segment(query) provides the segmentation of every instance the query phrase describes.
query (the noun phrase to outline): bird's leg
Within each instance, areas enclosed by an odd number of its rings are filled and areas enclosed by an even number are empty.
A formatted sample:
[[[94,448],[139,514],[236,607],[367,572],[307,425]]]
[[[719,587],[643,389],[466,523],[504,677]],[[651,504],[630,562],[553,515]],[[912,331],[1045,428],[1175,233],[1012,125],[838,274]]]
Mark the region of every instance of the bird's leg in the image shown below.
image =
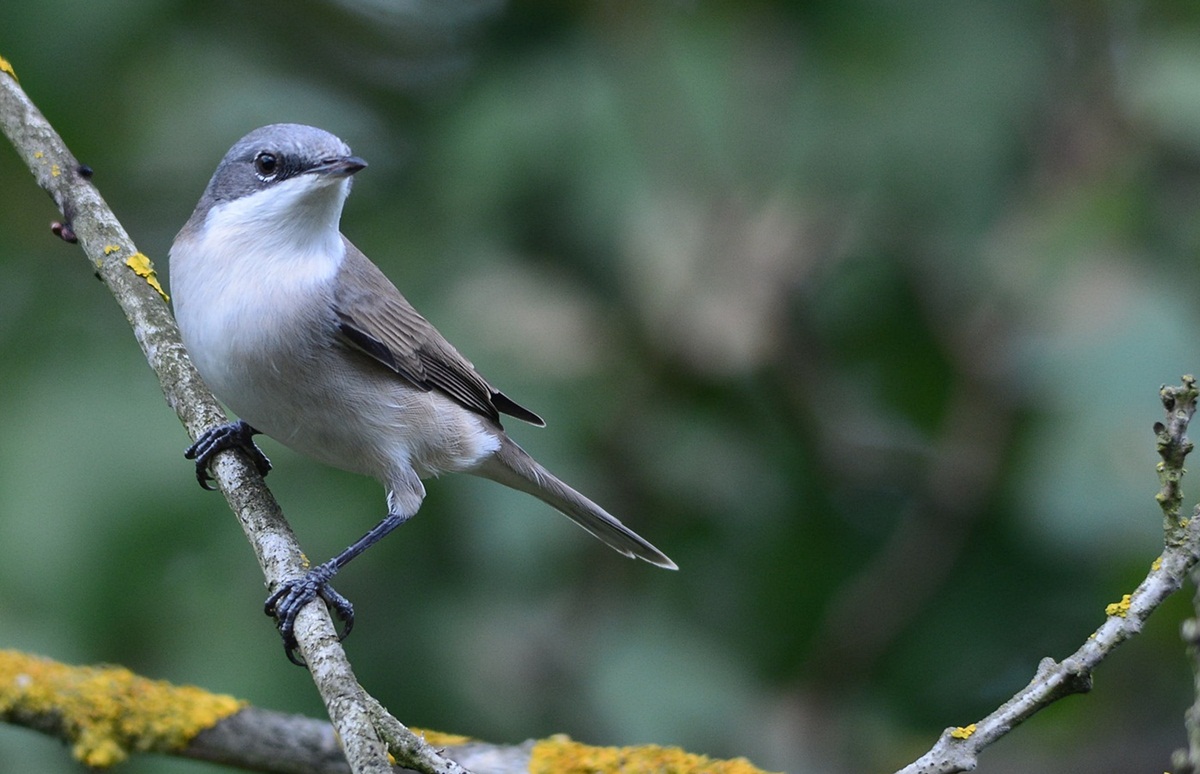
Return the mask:
[[[412,514],[390,513],[362,537],[332,559],[311,569],[302,576],[282,583],[267,599],[264,606],[266,614],[275,618],[282,638],[286,654],[293,663],[302,666],[306,665],[296,654],[297,642],[294,635],[295,620],[301,609],[317,597],[324,599],[331,611],[345,626],[339,634],[339,640],[344,639],[353,628],[354,618],[353,606],[347,599],[332,588],[329,583],[333,576],[353,559],[409,519]]]
[[[231,449],[239,449],[245,452],[261,476],[266,476],[271,469],[271,462],[252,440],[252,436],[260,433],[243,420],[237,420],[211,428],[203,433],[184,453],[186,459],[195,460],[196,468],[196,477],[202,488],[210,491],[214,489],[210,484],[212,478],[208,469],[213,458],[220,452]]]

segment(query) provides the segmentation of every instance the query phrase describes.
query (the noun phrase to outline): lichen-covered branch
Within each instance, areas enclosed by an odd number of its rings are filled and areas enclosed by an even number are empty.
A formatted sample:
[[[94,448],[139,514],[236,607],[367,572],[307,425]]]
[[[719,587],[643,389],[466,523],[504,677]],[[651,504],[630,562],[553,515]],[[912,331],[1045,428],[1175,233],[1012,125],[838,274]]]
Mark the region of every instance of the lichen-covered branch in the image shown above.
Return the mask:
[[[1156,497],[1165,513],[1165,549],[1140,585],[1132,593],[1105,607],[1106,620],[1077,651],[1060,663],[1046,657],[1039,665],[1031,682],[988,716],[967,726],[947,728],[932,749],[918,760],[900,770],[899,774],[943,774],[974,770],[979,752],[1040,710],[1065,696],[1090,690],[1093,670],[1120,644],[1139,632],[1147,618],[1166,598],[1179,589],[1200,558],[1200,508],[1189,519],[1179,518],[1182,495],[1180,487],[1184,460],[1193,447],[1185,432],[1196,407],[1197,391],[1195,378],[1186,375],[1180,387],[1164,387],[1159,391],[1167,414],[1165,422],[1155,424],[1161,461],[1158,466],[1161,488]]]
[[[0,717],[8,722],[33,728],[57,737],[70,744],[73,757],[91,768],[106,768],[124,760],[133,752],[171,753],[183,749],[197,733],[240,711],[245,705],[232,697],[214,694],[188,686],[176,686],[138,676],[120,667],[75,667],[13,651],[0,651]]]
[[[92,183],[92,169],[81,165],[20,86],[12,66],[0,56],[0,129],[63,214],[64,221],[55,225],[54,234],[80,245],[92,268],[106,284],[126,316],[151,368],[159,379],[167,401],[194,439],[207,428],[225,421],[225,415],[196,372],[186,354],[151,261],[139,251]],[[321,605],[308,605],[297,620],[295,635],[354,772],[390,772],[386,746],[372,723],[365,692],[359,686],[338,640],[327,610]],[[225,453],[214,463],[214,476],[243,527],[270,586],[300,573],[304,557],[276,502],[251,465],[238,454]],[[409,732],[406,745],[393,753],[405,764],[420,771],[454,773],[464,770]]]
[[[72,666],[24,653],[0,650],[0,720],[43,732],[69,744],[76,759],[92,768],[107,768],[132,754],[149,752],[209,761],[245,770],[278,774],[347,774],[351,773],[332,726],[327,722],[253,707],[232,697],[142,677],[120,667]],[[561,736],[515,745],[495,745],[455,735],[426,731],[418,734],[423,743],[435,745],[481,774],[584,774],[625,771],[669,771],[678,774],[766,774],[743,759],[717,760],[679,750],[651,745],[621,748],[588,746]],[[372,701],[372,713],[380,719],[386,737],[401,730],[382,707]]]

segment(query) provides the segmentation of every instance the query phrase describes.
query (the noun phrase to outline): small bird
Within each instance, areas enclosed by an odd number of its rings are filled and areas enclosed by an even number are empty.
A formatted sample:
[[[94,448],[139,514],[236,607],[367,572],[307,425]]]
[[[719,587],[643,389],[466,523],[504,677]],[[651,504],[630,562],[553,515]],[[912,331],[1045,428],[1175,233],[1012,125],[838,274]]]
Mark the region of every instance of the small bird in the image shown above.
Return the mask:
[[[274,124],[251,131],[223,157],[196,207],[170,247],[170,282],[176,317],[187,350],[206,384],[240,419],[207,430],[187,451],[202,487],[209,488],[208,464],[221,451],[241,448],[264,476],[271,464],[252,441],[260,433],[328,465],[374,477],[387,488],[387,516],[337,556],[280,585],[266,600],[266,611],[276,619],[288,658],[298,664],[293,623],[306,603],[321,596],[343,623],[342,638],[353,626],[353,606],[328,583],[350,561],[417,513],[425,495],[422,479],[448,472],[465,472],[487,478],[541,499],[620,553],[672,570],[678,567],[668,557],[599,506],[551,474],[507,436],[500,423],[501,413],[541,427],[545,421],[491,386],[426,319],[417,312],[377,266],[340,233],[340,218],[353,175],[368,166],[341,140],[325,130],[298,124]]]

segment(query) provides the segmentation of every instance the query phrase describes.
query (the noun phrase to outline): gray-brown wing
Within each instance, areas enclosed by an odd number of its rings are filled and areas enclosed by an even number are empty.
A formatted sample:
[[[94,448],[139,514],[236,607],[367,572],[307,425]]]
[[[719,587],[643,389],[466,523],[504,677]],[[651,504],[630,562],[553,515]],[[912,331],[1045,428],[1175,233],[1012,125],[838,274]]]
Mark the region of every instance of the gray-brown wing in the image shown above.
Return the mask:
[[[341,333],[348,342],[419,389],[427,391],[437,389],[468,409],[498,422],[500,411],[539,426],[545,425],[542,419],[491,387],[466,359],[424,318],[419,314],[378,268],[347,240],[343,240],[347,251],[340,272],[334,307]]]

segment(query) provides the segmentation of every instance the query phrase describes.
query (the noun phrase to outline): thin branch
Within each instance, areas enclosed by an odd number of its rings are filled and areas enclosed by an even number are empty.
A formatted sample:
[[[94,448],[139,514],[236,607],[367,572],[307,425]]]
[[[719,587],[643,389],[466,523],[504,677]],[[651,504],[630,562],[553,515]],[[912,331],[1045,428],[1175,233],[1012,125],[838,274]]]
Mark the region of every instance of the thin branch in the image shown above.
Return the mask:
[[[965,727],[947,728],[932,749],[918,760],[900,770],[898,774],[947,774],[975,769],[979,752],[1040,710],[1065,696],[1090,691],[1093,670],[1120,644],[1139,632],[1147,618],[1166,598],[1179,589],[1200,558],[1200,506],[1188,520],[1180,517],[1182,498],[1180,487],[1184,459],[1193,447],[1186,435],[1188,424],[1196,408],[1197,389],[1194,377],[1185,376],[1180,387],[1164,387],[1159,391],[1167,414],[1166,422],[1154,425],[1162,461],[1158,466],[1161,488],[1156,498],[1165,511],[1165,549],[1136,590],[1106,608],[1107,619],[1076,652],[1060,663],[1046,657],[1040,664],[1031,682],[990,715]]]
[[[1180,508],[1183,498],[1181,485],[1184,458],[1192,449],[1191,443],[1182,432],[1175,432],[1173,425],[1188,423],[1196,408],[1196,381],[1185,376],[1184,389],[1190,388],[1192,394],[1177,396],[1164,387],[1163,399],[1168,408],[1168,424],[1156,426],[1159,437],[1159,451],[1164,460],[1159,466],[1161,488],[1158,497],[1164,513],[1164,526],[1170,542],[1172,536],[1189,526],[1180,519]],[[1200,568],[1193,567],[1190,574],[1194,589],[1193,598],[1194,617],[1183,622],[1181,632],[1193,668],[1194,702],[1185,712],[1184,722],[1189,747],[1175,751],[1171,759],[1176,774],[1194,774],[1200,770]]]
[[[65,218],[53,231],[66,241],[78,241],[96,274],[104,281],[125,314],[149,364],[159,380],[168,404],[174,409],[192,438],[226,419],[223,412],[194,369],[186,353],[150,260],[139,251],[92,183],[92,169],[80,165],[59,136],[21,88],[9,63],[0,57],[0,127],[41,186],[50,194]],[[308,605],[296,621],[296,638],[354,772],[390,773],[386,746],[373,724],[365,692],[357,683],[324,605]],[[301,573],[305,559],[275,500],[253,467],[239,454],[222,454],[212,468],[216,480],[245,531],[270,587]],[[392,752],[404,764],[422,772],[452,774],[466,771],[406,729],[400,734],[407,742]]]

